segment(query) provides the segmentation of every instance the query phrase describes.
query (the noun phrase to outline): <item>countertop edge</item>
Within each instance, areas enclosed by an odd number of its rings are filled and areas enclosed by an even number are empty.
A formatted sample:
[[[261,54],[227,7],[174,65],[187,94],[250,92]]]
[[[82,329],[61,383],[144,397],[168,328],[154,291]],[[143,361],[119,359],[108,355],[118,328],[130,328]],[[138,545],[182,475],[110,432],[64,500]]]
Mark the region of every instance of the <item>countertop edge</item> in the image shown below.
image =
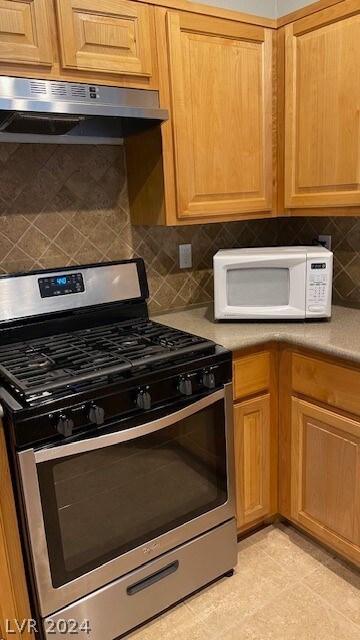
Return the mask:
[[[272,342],[285,343],[295,346],[311,349],[326,354],[345,359],[349,359],[360,364],[360,357],[356,354],[343,348],[332,345],[326,346],[305,338],[297,338],[289,334],[273,333],[275,334],[270,334],[262,339],[249,340],[245,343],[243,343],[237,347],[232,348],[231,351],[238,351],[257,346],[265,345]]]
[[[206,338],[234,352],[240,351],[274,342],[311,350],[360,365],[360,310],[346,307],[334,306],[331,320],[317,324],[304,322],[294,323],[284,323],[280,326],[272,327],[272,323],[233,323],[229,322],[221,323],[215,321],[212,312],[212,305],[207,304],[186,309],[173,310],[151,316],[154,321]]]

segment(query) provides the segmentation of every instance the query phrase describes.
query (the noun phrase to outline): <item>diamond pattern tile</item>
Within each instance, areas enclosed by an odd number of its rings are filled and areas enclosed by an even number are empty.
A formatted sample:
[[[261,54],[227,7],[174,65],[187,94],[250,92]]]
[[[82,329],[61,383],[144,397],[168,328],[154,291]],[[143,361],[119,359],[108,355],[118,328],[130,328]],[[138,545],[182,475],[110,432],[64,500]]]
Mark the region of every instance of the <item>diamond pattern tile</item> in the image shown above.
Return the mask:
[[[244,246],[309,243],[317,233],[332,233],[336,260],[336,278],[334,284],[334,297],[339,301],[360,307],[360,218],[300,218],[226,223],[166,228],[166,227],[131,226],[126,185],[126,173],[123,147],[106,146],[15,145],[3,143],[0,147],[0,273],[66,266],[90,262],[101,262],[140,256],[144,258],[147,267],[150,291],[150,309],[158,311],[206,302],[213,298],[212,258],[217,249]],[[190,242],[193,246],[193,268],[181,271],[178,266],[178,244]]]
[[[158,311],[212,300],[212,260],[214,253],[220,248],[238,246],[256,246],[264,243],[275,244],[275,221],[267,221],[265,225],[260,221],[169,228],[161,227],[131,226],[126,183],[126,173],[123,148],[108,146],[93,147],[38,145],[13,145],[1,144],[0,149],[0,273],[123,259],[136,256],[143,256],[147,267],[150,291],[150,308]],[[188,242],[193,243],[193,269],[184,271],[178,268],[178,244]]]
[[[353,307],[360,308],[360,218],[354,217],[302,217],[300,218],[285,218],[277,220],[277,244],[284,245],[311,244],[314,237],[319,234],[327,234],[332,236],[332,249],[334,253],[334,266],[333,299],[335,303]]]

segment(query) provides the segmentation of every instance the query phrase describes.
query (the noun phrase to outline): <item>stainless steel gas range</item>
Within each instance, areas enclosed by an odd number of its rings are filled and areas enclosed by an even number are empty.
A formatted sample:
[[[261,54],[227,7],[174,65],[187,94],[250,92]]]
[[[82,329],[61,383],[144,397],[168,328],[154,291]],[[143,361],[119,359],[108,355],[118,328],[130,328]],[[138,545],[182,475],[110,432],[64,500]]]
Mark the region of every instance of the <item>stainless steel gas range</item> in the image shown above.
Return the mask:
[[[209,341],[156,323],[148,319],[147,303],[148,289],[143,260],[133,260],[0,277],[0,400],[5,410],[5,426],[9,453],[12,458],[24,547],[27,557],[32,603],[43,638],[73,638],[74,631],[94,640],[113,640],[216,578],[231,571],[236,563],[236,536],[234,497],[231,353]]]

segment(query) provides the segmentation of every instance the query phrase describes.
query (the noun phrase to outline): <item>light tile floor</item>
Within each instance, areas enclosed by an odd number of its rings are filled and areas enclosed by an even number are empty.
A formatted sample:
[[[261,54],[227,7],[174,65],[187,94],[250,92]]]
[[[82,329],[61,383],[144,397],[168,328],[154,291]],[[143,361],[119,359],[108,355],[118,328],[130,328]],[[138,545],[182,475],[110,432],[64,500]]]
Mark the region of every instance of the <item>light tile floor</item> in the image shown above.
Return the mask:
[[[125,640],[209,640],[213,639],[230,640],[360,640],[360,573],[332,555],[293,528],[282,524],[276,524],[267,527],[238,543],[238,564],[233,577],[219,580],[128,636]]]

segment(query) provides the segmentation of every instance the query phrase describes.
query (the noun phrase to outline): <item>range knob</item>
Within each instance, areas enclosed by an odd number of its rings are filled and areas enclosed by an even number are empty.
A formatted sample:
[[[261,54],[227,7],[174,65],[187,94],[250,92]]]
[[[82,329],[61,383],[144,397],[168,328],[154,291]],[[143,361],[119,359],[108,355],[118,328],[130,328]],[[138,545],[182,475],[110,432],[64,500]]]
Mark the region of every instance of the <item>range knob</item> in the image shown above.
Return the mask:
[[[105,420],[105,413],[104,409],[100,406],[96,405],[91,405],[91,406],[88,413],[88,417],[91,422],[96,425],[99,426],[103,425]]]
[[[135,402],[138,407],[144,410],[149,410],[151,407],[151,398],[150,393],[146,390],[148,389],[143,389],[138,392]]]
[[[205,371],[202,375],[201,380],[201,384],[206,388],[211,389],[215,388],[216,384],[215,377],[214,373],[213,373],[209,371]]]
[[[178,384],[178,391],[183,395],[187,396],[191,396],[193,391],[192,386],[192,382],[190,378],[188,377],[181,377]]]
[[[64,414],[61,414],[58,418],[56,424],[56,428],[58,432],[66,438],[72,436],[74,424],[73,420],[69,418]]]

